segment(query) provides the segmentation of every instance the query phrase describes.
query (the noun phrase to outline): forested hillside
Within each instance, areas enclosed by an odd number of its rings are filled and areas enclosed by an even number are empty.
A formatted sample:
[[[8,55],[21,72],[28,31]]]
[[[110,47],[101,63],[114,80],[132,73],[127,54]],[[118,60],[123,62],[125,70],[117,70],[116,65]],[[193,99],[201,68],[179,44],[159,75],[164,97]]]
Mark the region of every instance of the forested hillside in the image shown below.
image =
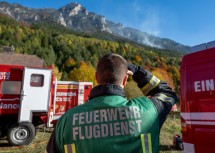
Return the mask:
[[[61,80],[86,81],[93,81],[95,85],[94,75],[95,69],[95,65],[100,57],[105,54],[110,52],[117,53],[121,55],[130,62],[141,65],[162,79],[166,81],[178,92],[179,78],[179,68],[181,53],[179,52],[162,50],[139,45],[125,40],[116,39],[117,41],[110,40],[107,39],[107,35],[97,34],[86,34],[76,33],[72,31],[50,23],[48,24],[40,23],[42,24],[29,25],[23,22],[18,22],[4,15],[0,15],[0,46],[15,46],[15,53],[26,54],[33,54],[42,58],[47,66],[54,64],[58,69],[60,74],[62,74]],[[133,88],[133,82],[131,81],[128,88]],[[134,95],[129,93],[131,97]]]

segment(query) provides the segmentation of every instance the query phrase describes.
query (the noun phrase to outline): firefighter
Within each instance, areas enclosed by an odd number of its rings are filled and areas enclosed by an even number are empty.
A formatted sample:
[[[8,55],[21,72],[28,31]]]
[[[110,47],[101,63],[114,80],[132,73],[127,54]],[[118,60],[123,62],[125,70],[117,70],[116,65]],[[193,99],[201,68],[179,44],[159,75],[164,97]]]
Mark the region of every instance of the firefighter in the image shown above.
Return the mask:
[[[66,112],[59,120],[51,136],[46,149],[50,153],[114,153],[118,152],[129,153],[159,153],[159,135],[161,127],[172,107],[177,102],[177,96],[167,84],[156,77],[142,67],[128,64],[124,58],[117,54],[110,53],[103,56],[98,62],[96,70],[96,78],[98,85],[91,90],[89,101],[85,104],[73,108]],[[127,81],[128,75],[132,75],[133,79],[144,94],[144,96],[138,97],[128,100],[125,96],[123,89]]]

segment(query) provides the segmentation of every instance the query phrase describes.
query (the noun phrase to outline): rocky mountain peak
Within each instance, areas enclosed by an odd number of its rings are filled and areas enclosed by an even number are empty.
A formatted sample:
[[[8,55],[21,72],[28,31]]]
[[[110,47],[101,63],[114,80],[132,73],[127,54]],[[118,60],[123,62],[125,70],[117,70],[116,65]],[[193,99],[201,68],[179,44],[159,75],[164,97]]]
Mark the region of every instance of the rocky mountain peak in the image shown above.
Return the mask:
[[[74,16],[79,14],[84,15],[88,15],[88,11],[78,3],[74,2],[69,4],[68,4],[60,8],[59,11],[63,14],[69,17]]]

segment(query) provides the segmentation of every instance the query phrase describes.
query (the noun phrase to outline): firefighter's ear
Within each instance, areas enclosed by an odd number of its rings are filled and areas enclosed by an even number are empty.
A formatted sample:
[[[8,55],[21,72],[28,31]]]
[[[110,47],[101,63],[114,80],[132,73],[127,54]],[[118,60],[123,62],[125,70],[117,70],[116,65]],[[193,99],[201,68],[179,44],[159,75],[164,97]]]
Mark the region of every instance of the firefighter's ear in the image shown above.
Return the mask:
[[[98,79],[98,75],[96,71],[95,74],[96,81],[99,85]]]
[[[124,87],[127,83],[128,75],[125,75],[123,79],[122,86]]]

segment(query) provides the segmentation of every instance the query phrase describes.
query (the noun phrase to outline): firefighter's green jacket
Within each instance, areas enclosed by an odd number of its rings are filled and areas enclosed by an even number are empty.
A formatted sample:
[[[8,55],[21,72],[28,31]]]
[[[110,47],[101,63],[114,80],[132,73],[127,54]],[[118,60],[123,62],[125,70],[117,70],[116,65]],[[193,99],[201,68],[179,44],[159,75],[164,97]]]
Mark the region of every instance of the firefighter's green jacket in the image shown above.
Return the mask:
[[[133,77],[145,96],[134,98],[129,100],[125,97],[123,89],[120,87],[112,84],[97,86],[92,89],[89,101],[85,104],[71,109],[60,118],[47,146],[47,151],[51,153],[94,153],[159,153],[159,137],[160,129],[172,107],[175,103],[177,99],[176,95],[167,84],[157,78],[147,71],[139,67],[139,70]]]

